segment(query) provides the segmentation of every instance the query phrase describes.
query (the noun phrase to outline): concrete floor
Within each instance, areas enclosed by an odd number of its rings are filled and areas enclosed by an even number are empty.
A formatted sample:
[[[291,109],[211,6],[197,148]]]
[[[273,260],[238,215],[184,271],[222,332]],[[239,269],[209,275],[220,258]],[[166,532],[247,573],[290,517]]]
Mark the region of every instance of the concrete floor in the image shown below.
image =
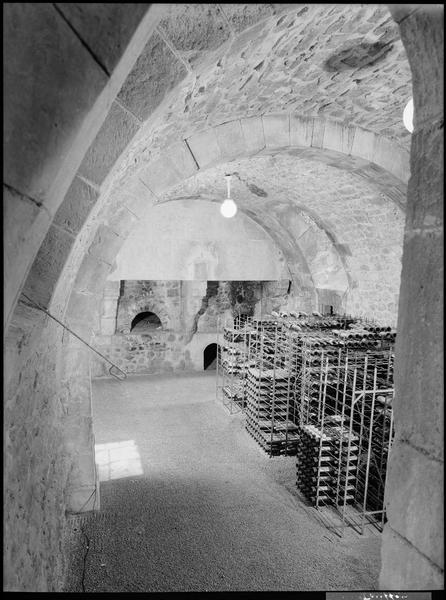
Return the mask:
[[[269,458],[245,431],[242,414],[230,415],[215,398],[215,370],[207,373],[178,376],[133,376],[124,381],[98,380],[93,383],[94,426],[102,481],[100,487],[101,510],[77,524],[66,591],[109,592],[306,590],[372,590],[377,588],[380,559],[380,537],[369,533],[363,537],[348,529],[342,539],[323,526],[315,510],[305,505],[295,489],[295,457]]]

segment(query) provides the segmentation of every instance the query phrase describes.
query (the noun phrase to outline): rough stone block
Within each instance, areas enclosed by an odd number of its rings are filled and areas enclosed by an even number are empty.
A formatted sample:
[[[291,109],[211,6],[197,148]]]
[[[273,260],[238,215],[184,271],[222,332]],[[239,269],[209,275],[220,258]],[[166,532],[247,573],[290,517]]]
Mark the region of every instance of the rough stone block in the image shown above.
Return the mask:
[[[394,20],[399,23],[404,19],[408,17],[413,11],[418,9],[424,5],[416,4],[387,4],[388,7],[391,13]]]
[[[4,238],[3,245],[4,253],[3,257],[4,273],[4,312],[5,324],[11,313],[18,294],[29,267],[36,255],[50,224],[50,217],[47,212],[29,200],[8,187],[4,186],[3,205],[3,228]]]
[[[76,457],[74,468],[70,475],[69,485],[74,488],[75,487],[94,486],[96,481],[96,473],[94,449],[92,447],[90,452],[83,452]]]
[[[373,132],[365,130],[356,126],[354,137],[351,154],[358,157],[371,162],[373,161],[373,156],[375,144],[375,135]]]
[[[194,175],[199,170],[190,150],[185,141],[182,141],[169,146],[167,153],[175,169],[183,180]]]
[[[244,154],[246,150],[245,146],[245,142],[241,125],[239,120],[237,120],[219,125],[215,129],[217,140],[221,153],[222,159],[231,159]]]
[[[201,55],[220,46],[230,37],[231,31],[224,16],[217,5],[209,4],[170,4],[165,17],[160,23],[160,28],[170,41],[175,49],[180,52],[183,58],[193,65],[200,59]]]
[[[117,299],[119,298],[120,290],[121,285],[119,281],[113,281],[107,280],[104,285],[104,298],[112,298]]]
[[[286,12],[295,11],[299,11],[303,9],[304,9],[304,13],[301,14],[305,14],[305,9],[309,9],[307,5],[303,4],[287,3],[289,4],[273,4],[271,5],[273,9],[274,13],[279,15]]]
[[[266,146],[267,148],[276,147],[286,147],[290,145],[290,116],[287,114],[271,114],[269,115],[264,115],[262,118],[264,134]]]
[[[138,223],[139,219],[125,206],[121,206],[112,212],[114,213],[108,215],[106,219],[102,222],[124,239],[126,239],[135,225]]]
[[[24,286],[25,293],[38,303],[46,307],[48,306],[64,266],[67,260],[74,242],[74,237],[66,232],[52,225],[49,230],[40,248]]]
[[[312,137],[311,146],[315,148],[323,148],[323,144],[325,128],[326,121],[321,118],[313,118],[313,130]]]
[[[248,153],[255,153],[261,150],[265,147],[265,141],[263,129],[262,117],[251,117],[249,118],[244,118],[240,120],[241,126],[245,140],[245,146]]]
[[[161,195],[171,187],[180,181],[180,176],[171,161],[168,155],[164,155],[164,154],[153,160],[139,172],[139,177],[144,184],[157,196]]]
[[[409,181],[410,173],[410,156],[408,152],[387,138],[379,135],[375,136],[372,161],[391,173],[405,184]]]
[[[107,226],[101,225],[98,228],[87,253],[96,257],[110,265],[112,265],[117,253],[124,242],[124,238],[122,238]]]
[[[405,590],[432,590],[443,589],[444,581],[443,571],[433,564],[413,547],[394,532],[387,524],[382,535],[381,558],[381,569],[379,581],[379,589],[400,591]]]
[[[382,185],[377,182],[378,189],[381,188],[382,193],[397,204],[402,210],[406,211],[407,197],[407,186],[401,184],[400,186],[392,185]]]
[[[149,40],[123,85],[118,95],[118,100],[142,121],[146,120],[174,87],[186,76],[187,71],[184,65],[173,53],[163,40],[158,33],[154,33]]]
[[[443,483],[444,464],[429,457],[397,439],[394,443],[391,451],[386,483],[386,508],[388,520],[391,527],[410,542],[433,562],[438,565],[443,565],[444,560],[443,513],[443,504],[444,500]]]
[[[431,227],[433,226],[442,227],[444,218],[444,130],[442,126],[423,129],[413,134],[411,161],[411,169],[412,175],[409,183],[409,187],[407,211],[408,227],[413,228]]]
[[[359,157],[351,155],[349,156],[342,155],[340,154],[337,160],[337,164],[338,168],[341,168],[349,172],[354,172],[358,171],[363,168],[367,167],[371,163]]]
[[[262,20],[267,18],[273,14],[273,11],[271,5],[265,4],[224,4],[222,8],[230,23],[235,32],[239,33],[244,30]]]
[[[5,346],[8,348],[20,348],[25,337],[30,337],[34,329],[43,327],[43,323],[47,318],[43,312],[35,308],[25,297],[21,295],[13,313],[10,326],[5,335]]]
[[[73,291],[70,297],[66,313],[66,318],[77,320],[81,320],[99,311],[99,307],[101,300],[101,296],[88,293],[84,293],[76,291]]]
[[[403,41],[411,68],[414,106],[414,130],[416,131],[422,124],[426,124],[435,119],[442,120],[444,112],[444,5],[419,5],[419,9],[403,20],[400,25],[400,34]]]
[[[103,288],[105,281],[111,270],[111,266],[94,256],[89,254],[86,254],[83,259],[76,276],[74,284],[74,290],[81,292],[89,292],[95,294],[100,293]]]
[[[354,128],[350,126],[345,126],[333,121],[326,121],[324,130],[323,143],[322,145],[324,149],[340,152],[347,155],[351,154],[354,135]]]
[[[140,218],[144,215],[145,211],[155,204],[157,200],[155,196],[141,180],[137,174],[129,183],[119,189],[113,190],[113,201],[115,201],[126,206],[133,214]]]
[[[359,168],[355,169],[355,174],[367,180],[383,187],[384,191],[388,187],[398,185],[399,181],[392,175],[381,167],[371,162],[366,162]]]
[[[444,439],[443,434],[444,399],[443,392],[443,263],[443,233],[435,232],[413,233],[408,230],[405,236],[398,318],[398,332],[396,350],[395,375],[395,384],[396,394],[394,406],[395,422],[399,438],[407,439],[414,445],[422,448],[432,455],[442,459]]]
[[[139,126],[135,119],[114,101],[109,112],[93,143],[86,154],[79,169],[79,173],[90,181],[98,185],[102,183],[118,158],[129,143],[139,128]]]
[[[56,214],[53,222],[65,229],[70,233],[77,234],[81,229],[85,222],[99,195],[97,191],[87,183],[78,177],[75,177],[62,202]]]
[[[113,297],[108,297],[104,295],[102,303],[102,317],[107,318],[116,318],[116,314],[119,297],[119,294]]]
[[[136,29],[150,5],[146,4],[90,3],[57,3],[57,6],[74,29],[92,50],[110,75],[124,52]]]
[[[93,484],[92,486],[83,487],[78,489],[68,489],[66,495],[67,511],[74,514],[83,512],[87,512],[100,509],[96,498],[96,488]]]
[[[313,119],[298,116],[293,113],[290,117],[290,146],[306,147],[310,147],[311,145],[313,133]]]
[[[188,144],[193,154],[195,159],[199,166],[199,168],[203,168],[217,162],[221,159],[221,155],[220,150],[214,129],[210,129],[193,135],[187,139]]]
[[[101,320],[101,335],[108,336],[113,336],[116,332],[116,318],[114,317],[102,317]]]
[[[5,65],[4,126],[5,151],[4,156],[4,181],[21,192],[43,202],[47,199],[47,194],[72,145],[74,137],[108,80],[105,74],[79,39],[51,4],[9,3],[4,6],[5,43],[4,48]]]

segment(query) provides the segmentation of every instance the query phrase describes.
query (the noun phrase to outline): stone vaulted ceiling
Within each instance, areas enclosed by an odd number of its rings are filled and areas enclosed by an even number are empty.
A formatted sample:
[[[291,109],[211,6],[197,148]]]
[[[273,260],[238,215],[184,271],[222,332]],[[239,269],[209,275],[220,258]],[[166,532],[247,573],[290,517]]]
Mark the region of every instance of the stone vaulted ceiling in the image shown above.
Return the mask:
[[[240,195],[240,208],[270,234],[289,261],[289,268],[302,289],[334,289],[347,296],[351,311],[358,311],[361,305],[384,317],[396,312],[399,278],[404,204],[409,170],[408,161],[410,136],[402,124],[402,112],[411,92],[410,68],[394,21],[384,5],[163,4],[159,23],[125,81],[100,132],[79,168],[80,177],[99,186],[101,194],[64,271],[75,273],[95,224],[105,223],[124,239],[131,234],[133,215],[123,216],[129,194],[135,196],[139,211],[149,210],[155,202],[198,194],[195,186],[205,186],[199,193],[215,198],[215,189],[224,194],[224,173],[238,171],[249,187],[235,181],[235,192]],[[311,220],[311,227],[304,228],[302,215]],[[120,238],[105,253],[111,256]],[[267,190],[263,198],[251,190]]]
[[[147,86],[140,83],[149,79],[156,91],[162,84],[161,79],[168,70],[174,91],[151,115],[128,150],[128,159],[121,167],[126,170],[149,159],[161,149],[196,132],[236,118],[286,112],[309,117],[320,117],[348,125],[356,125],[389,138],[408,150],[411,137],[402,123],[402,112],[411,94],[411,78],[409,66],[397,27],[385,5],[328,5],[324,4],[304,5],[297,4],[281,5],[281,13],[272,15],[273,5],[173,5],[166,6],[167,13],[146,52],[139,60],[118,97],[143,121],[153,109],[153,97],[147,94]],[[255,23],[244,29],[251,22]]]
[[[372,228],[388,222],[397,246],[401,237],[402,218],[409,172],[409,135],[402,123],[402,112],[411,92],[410,68],[394,21],[385,5],[155,4],[158,21],[126,77],[61,204],[27,283],[27,289],[64,310],[64,298],[76,279],[83,291],[89,278],[87,249],[111,266],[118,250],[144,211],[163,199],[191,195],[184,190],[198,182],[206,182],[208,195],[217,188],[224,194],[224,173],[238,171],[250,186],[239,190],[241,209],[269,233],[289,260],[289,268],[302,289],[334,289],[348,294],[352,310],[357,308],[373,287],[375,313],[395,312],[400,266],[398,252],[387,239],[379,243],[379,231],[371,235]],[[64,241],[63,276],[43,285],[41,273],[61,228],[77,235],[75,240]],[[381,262],[380,269],[393,268],[393,286],[386,287],[392,275],[383,276],[377,288],[366,264],[381,243],[395,260]],[[302,235],[301,214],[312,220],[311,232]],[[335,212],[335,199],[345,193],[343,210]],[[268,190],[262,199],[253,190]],[[96,290],[97,277],[91,283]]]
[[[397,205],[363,178],[326,164],[296,157],[288,153],[232,161],[232,195],[241,210],[265,229],[285,255],[290,269],[303,284],[320,289],[331,289],[350,294],[350,309],[358,313],[371,306],[374,314],[388,315],[396,312],[402,243],[405,215]],[[160,198],[160,202],[203,199],[219,202],[224,196],[226,164],[208,169],[172,188]],[[304,274],[307,270],[311,283],[305,280]]]

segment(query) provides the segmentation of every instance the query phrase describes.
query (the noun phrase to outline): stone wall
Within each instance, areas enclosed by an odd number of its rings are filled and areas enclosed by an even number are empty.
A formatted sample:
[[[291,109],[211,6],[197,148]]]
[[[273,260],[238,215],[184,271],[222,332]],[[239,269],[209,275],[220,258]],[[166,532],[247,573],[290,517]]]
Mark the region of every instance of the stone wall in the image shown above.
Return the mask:
[[[181,282],[175,281],[123,281],[121,284],[121,290],[117,308],[117,318],[116,333],[121,334],[129,334],[131,330],[131,324],[136,315],[143,312],[152,312],[156,314],[161,321],[163,330],[175,330],[180,329],[181,315]]]
[[[224,176],[215,192],[215,201],[207,200],[194,201],[177,199],[173,202],[162,202],[149,207],[135,225],[116,257],[116,268],[109,277],[114,280],[236,280],[256,280],[260,281],[282,279],[288,276],[285,258],[280,250],[263,228],[239,209],[234,218],[228,219],[221,216],[219,197],[223,200],[226,193]]]
[[[209,343],[216,342],[219,320],[242,314],[258,316],[287,305],[289,282],[232,281],[228,282],[178,281],[122,281],[120,287],[120,296],[117,303],[116,331],[114,335],[98,334],[95,339],[95,344],[102,353],[127,373],[154,373],[204,369],[202,351]],[[140,312],[153,312],[161,319],[161,328],[135,332],[130,331],[132,320]],[[98,357],[92,356],[92,377],[107,376],[110,365]]]
[[[25,590],[34,592],[59,591],[64,569],[62,542],[65,534],[66,486],[73,459],[67,448],[62,424],[68,409],[60,387],[62,376],[61,350],[63,345],[61,328],[42,313],[23,302],[19,302],[5,340],[5,394],[4,419],[6,426],[4,441],[4,560],[8,568],[4,574],[4,590],[11,591]],[[29,352],[30,345],[34,351]]]
[[[55,324],[17,300],[25,280],[44,283],[29,287],[46,306],[53,302],[63,315],[68,301],[77,309],[79,331],[88,339],[94,326],[94,313],[78,302],[102,287],[130,224],[155,197],[133,174],[140,173],[146,184],[164,189],[214,162],[230,160],[239,149],[234,131],[254,131],[246,140],[242,154],[282,145],[278,134],[271,145],[271,129],[288,121],[269,112],[290,112],[306,116],[314,128],[309,145],[328,147],[335,130],[353,146],[343,152],[362,155],[361,176],[377,172],[376,165],[390,164],[392,173],[403,170],[397,147],[408,147],[410,137],[401,124],[401,114],[411,90],[407,61],[399,38],[377,68],[372,65],[338,73],[325,71],[320,94],[317,68],[353,42],[353,54],[366,38],[369,45],[397,32],[385,6],[339,6],[259,5],[252,9],[237,5],[226,17],[231,24],[230,42],[213,55],[212,35],[188,36],[188,28],[196,32],[202,21],[194,15],[185,20],[181,15],[190,5],[51,4],[6,4],[5,9],[5,210],[6,288],[5,433],[5,590],[54,591],[64,562],[60,548],[64,519],[64,489],[71,460],[64,452],[62,436],[73,440],[82,430],[89,437],[91,415],[82,417],[89,404],[80,405],[69,436],[63,429],[66,418],[58,402],[63,395],[60,380],[61,335]],[[413,136],[413,172],[400,311],[400,376],[400,454],[395,454],[395,492],[390,501],[403,497],[402,506],[395,503],[384,538],[382,588],[442,588],[443,580],[441,479],[433,469],[431,490],[417,474],[427,474],[433,463],[442,466],[442,389],[442,239],[443,15],[426,19],[415,4],[398,17],[414,73],[415,114],[420,123]],[[180,6],[172,32],[166,24],[156,32],[152,6]],[[104,183],[118,163],[117,177],[133,181],[126,196],[118,187],[118,210]],[[163,166],[150,176],[153,161],[164,146],[181,173]],[[91,224],[92,207],[103,202],[110,211]],[[142,18],[146,35],[141,35],[137,12],[150,6],[150,19]],[[409,473],[406,493],[399,488],[398,472]],[[58,282],[63,291],[59,305],[51,298]],[[92,247],[85,228],[98,227]],[[73,383],[77,377],[75,360],[66,380]],[[344,118],[354,131],[328,121]],[[208,125],[219,124],[210,136],[201,130]],[[426,226],[436,213],[439,220],[429,232]],[[85,294],[72,293],[75,279]],[[190,71],[198,53],[200,71]],[[225,123],[236,116],[241,117],[231,129]],[[131,147],[120,163],[119,155],[129,143]],[[174,88],[184,76],[187,80],[181,90]],[[291,18],[283,19],[279,12],[292,11]],[[256,144],[256,125],[263,129]],[[415,328],[427,322],[427,332]],[[229,114],[212,108],[220,104]],[[205,334],[195,333],[190,344]],[[246,57],[252,65],[245,73]],[[169,36],[164,46],[159,36]],[[137,143],[130,144],[137,129]],[[262,13],[269,22],[263,28]],[[212,16],[206,22],[212,32]]]
[[[260,223],[274,241],[284,257],[293,279],[293,296],[300,297],[301,305],[295,308],[306,310],[315,310],[327,294],[336,295],[340,312],[374,319],[382,325],[396,325],[401,268],[402,244],[405,214],[390,192],[385,193],[363,176],[363,167],[355,164],[340,170],[330,159],[327,164],[311,160],[301,153],[291,150],[271,155],[257,155],[248,159],[238,159],[231,162],[231,168],[239,174],[232,184],[232,193],[240,208],[250,217]],[[224,177],[225,164],[205,170],[175,186],[163,195],[163,201],[174,203],[176,197],[204,199],[212,194]],[[312,291],[314,295],[307,307],[301,294]]]
[[[383,533],[380,585],[381,589],[444,589],[444,294],[444,229],[443,225],[444,203],[444,7],[440,5],[392,5],[393,16],[400,24],[401,35],[406,48],[413,75],[414,123],[411,156],[411,176],[408,192],[408,205],[404,244],[395,367],[395,439],[390,456],[385,495],[388,520]]]

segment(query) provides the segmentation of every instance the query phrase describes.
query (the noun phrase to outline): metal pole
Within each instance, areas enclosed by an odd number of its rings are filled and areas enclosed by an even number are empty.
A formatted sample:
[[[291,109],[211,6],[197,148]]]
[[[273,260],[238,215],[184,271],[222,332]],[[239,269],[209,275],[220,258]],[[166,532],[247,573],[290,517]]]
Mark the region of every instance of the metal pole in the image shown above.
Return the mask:
[[[373,420],[374,410],[376,391],[377,369],[376,363],[374,369],[374,371],[372,398],[369,433],[367,455],[366,475],[365,480],[364,498],[362,520],[361,533],[364,534],[364,522],[366,509],[368,490],[368,485],[370,464],[371,448],[372,438]]]

